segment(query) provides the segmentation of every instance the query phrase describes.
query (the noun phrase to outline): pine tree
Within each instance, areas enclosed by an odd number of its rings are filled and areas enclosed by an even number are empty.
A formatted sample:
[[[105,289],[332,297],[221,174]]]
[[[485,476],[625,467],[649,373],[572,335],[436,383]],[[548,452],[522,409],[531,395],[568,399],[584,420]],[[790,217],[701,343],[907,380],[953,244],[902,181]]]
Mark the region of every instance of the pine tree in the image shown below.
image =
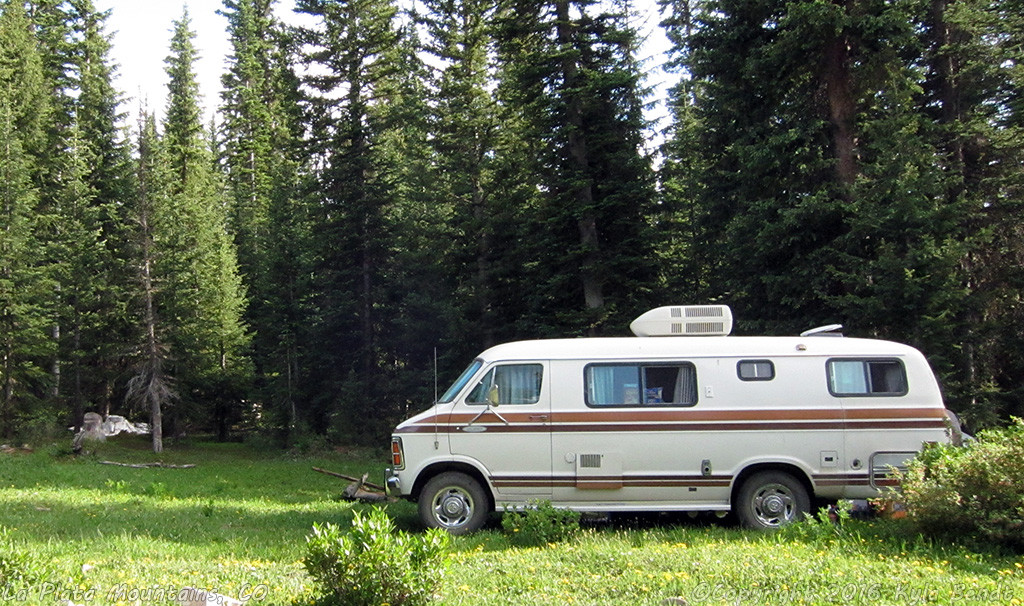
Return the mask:
[[[534,221],[548,239],[544,247],[558,255],[545,254],[537,261],[535,320],[549,331],[577,330],[595,333],[618,327],[647,299],[658,274],[652,251],[654,243],[648,220],[653,208],[654,191],[649,160],[644,156],[641,72],[635,57],[638,43],[636,32],[628,23],[628,3],[603,10],[590,2],[510,0],[501,4],[499,42],[503,79],[508,79],[509,103],[517,106],[532,130],[526,134],[546,143],[549,151],[541,167],[546,195]]]
[[[45,149],[46,129],[50,123],[49,96],[37,43],[31,34],[32,26],[20,2],[0,4],[0,433],[10,437],[32,411],[32,405],[46,398],[49,381],[47,363],[52,359],[53,345],[51,338],[53,298],[57,286],[46,266],[39,233],[49,216],[41,212],[39,192],[41,155]]]
[[[431,190],[434,200],[418,224],[430,225],[423,238],[451,244],[443,257],[434,254],[434,259],[446,262],[441,271],[450,277],[444,281],[453,290],[444,298],[460,302],[458,315],[466,320],[466,325],[451,329],[454,333],[471,336],[472,349],[495,345],[501,320],[496,314],[500,305],[497,294],[495,237],[504,227],[499,221],[505,201],[496,189],[493,161],[500,126],[497,105],[491,91],[495,76],[491,56],[494,47],[490,24],[496,7],[495,0],[430,0],[423,3],[425,12],[420,18],[428,35],[426,49],[439,63],[431,83],[431,140],[434,157]],[[453,342],[445,351],[460,362],[474,353]]]
[[[943,172],[941,197],[958,223],[961,244],[958,248],[957,297],[942,319],[961,345],[943,359],[944,380],[953,406],[974,425],[990,425],[1007,416],[1022,413],[1018,388],[1024,369],[1016,354],[1022,344],[1019,333],[1005,330],[1024,319],[1024,311],[1019,294],[1024,281],[1021,225],[1024,213],[1020,198],[1024,157],[1024,77],[1019,67],[1024,63],[1024,6],[1018,1],[973,0],[964,2],[933,1],[924,7],[919,20],[925,48],[924,62],[927,67],[922,106],[934,125],[931,132],[937,149],[936,160]]]
[[[292,56],[290,39],[272,17],[272,0],[227,0],[224,4],[234,51],[225,77],[222,109],[225,158],[232,197],[230,225],[238,251],[240,271],[245,278],[251,302],[246,318],[254,333],[253,352],[261,399],[268,403],[272,425],[293,430],[297,424],[297,392],[299,351],[306,325],[303,298],[310,238],[302,171],[307,168],[301,141],[301,121],[297,81],[288,63]]]
[[[157,314],[165,323],[172,368],[167,371],[177,381],[181,420],[206,421],[225,427],[238,412],[249,367],[243,351],[249,337],[242,320],[245,301],[233,244],[226,229],[225,200],[202,124],[194,65],[196,54],[187,10],[176,23],[167,64],[170,92],[159,156],[167,166],[166,192],[157,192],[152,218],[157,264],[152,273],[161,287],[157,300]]]
[[[394,21],[398,11],[389,0],[356,0],[348,2],[300,0],[296,9],[319,19],[318,27],[303,31],[301,40],[309,49],[306,59],[314,66],[306,83],[318,93],[311,100],[313,138],[318,142],[318,162],[322,165],[314,287],[318,312],[312,344],[317,356],[311,362],[312,387],[320,396],[306,416],[313,427],[327,427],[333,417],[333,430],[351,439],[376,439],[383,421],[376,410],[387,405],[384,396],[378,399],[381,351],[379,309],[385,298],[384,270],[390,234],[387,219],[393,192],[388,168],[377,154],[379,137],[388,127],[379,120],[384,113],[377,105],[384,80],[397,75],[397,65],[386,60],[388,53],[401,45]]]

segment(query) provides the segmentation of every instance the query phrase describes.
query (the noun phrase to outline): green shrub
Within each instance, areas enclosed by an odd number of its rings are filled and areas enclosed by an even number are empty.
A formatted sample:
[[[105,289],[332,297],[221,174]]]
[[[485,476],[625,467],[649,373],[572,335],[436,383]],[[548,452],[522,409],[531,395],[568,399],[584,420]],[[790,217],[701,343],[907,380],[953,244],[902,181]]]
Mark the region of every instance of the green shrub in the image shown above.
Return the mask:
[[[573,537],[580,530],[580,514],[574,511],[553,507],[549,501],[532,501],[527,509],[507,510],[502,519],[502,527],[512,543],[521,546],[540,546],[559,542]]]
[[[1017,549],[1024,549],[1024,421],[1015,418],[1013,425],[1005,429],[984,431],[966,446],[932,445],[926,448],[911,464],[901,479],[901,496],[907,507],[907,517],[928,535],[958,538],[975,538],[1008,546]]]
[[[356,513],[350,531],[345,535],[335,524],[314,525],[312,534],[307,537],[307,553],[304,560],[305,568],[320,587],[323,596],[317,603],[326,606],[414,606],[428,603],[438,590],[449,561],[447,549],[451,537],[444,531],[435,528],[417,536],[395,530],[393,522],[382,509],[374,508],[367,516]]]
[[[845,535],[847,523],[852,519],[852,502],[843,500],[832,506],[822,507],[813,515],[805,513],[803,518],[792,523],[783,525],[776,532],[764,534],[767,540],[775,539],[781,543],[797,540],[811,544],[818,543],[824,543]]]

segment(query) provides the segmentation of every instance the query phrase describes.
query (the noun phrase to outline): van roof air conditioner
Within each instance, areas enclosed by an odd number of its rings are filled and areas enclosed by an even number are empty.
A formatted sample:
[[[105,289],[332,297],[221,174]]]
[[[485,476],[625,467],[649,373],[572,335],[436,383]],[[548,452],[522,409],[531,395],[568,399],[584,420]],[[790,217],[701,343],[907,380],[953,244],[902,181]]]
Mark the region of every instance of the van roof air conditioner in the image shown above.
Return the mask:
[[[732,311],[727,305],[698,305],[694,306],[665,306],[648,311],[638,317],[629,326],[634,335],[641,337],[652,336],[725,336],[731,333],[733,322]]]

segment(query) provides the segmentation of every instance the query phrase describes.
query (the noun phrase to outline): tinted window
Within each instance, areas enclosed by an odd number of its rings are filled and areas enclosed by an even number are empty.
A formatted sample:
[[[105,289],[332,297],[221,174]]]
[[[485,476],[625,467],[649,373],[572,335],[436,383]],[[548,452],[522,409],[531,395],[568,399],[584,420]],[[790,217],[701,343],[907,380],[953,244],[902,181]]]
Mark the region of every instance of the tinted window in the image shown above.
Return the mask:
[[[693,365],[688,363],[647,365],[641,364],[608,364],[590,365],[585,370],[586,402],[588,406],[600,407],[611,406],[693,406],[697,401],[696,371]]]
[[[740,379],[746,381],[764,381],[774,379],[775,375],[774,364],[768,360],[744,360],[737,363],[737,373]]]
[[[907,380],[904,367],[899,360],[830,360],[827,364],[829,387],[831,394],[839,396],[900,396],[907,394]]]

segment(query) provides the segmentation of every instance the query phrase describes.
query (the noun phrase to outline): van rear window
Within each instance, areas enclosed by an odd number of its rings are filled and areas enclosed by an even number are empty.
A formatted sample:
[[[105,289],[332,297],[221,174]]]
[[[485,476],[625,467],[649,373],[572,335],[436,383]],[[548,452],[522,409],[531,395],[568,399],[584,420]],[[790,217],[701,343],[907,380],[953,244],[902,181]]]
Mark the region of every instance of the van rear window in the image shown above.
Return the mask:
[[[695,367],[689,363],[657,364],[618,364],[589,364],[585,370],[586,404],[593,407],[665,406],[688,407],[697,404],[697,384]]]
[[[830,392],[836,396],[901,396],[907,393],[907,379],[905,369],[901,361],[894,359],[832,359],[827,362],[827,372]]]

